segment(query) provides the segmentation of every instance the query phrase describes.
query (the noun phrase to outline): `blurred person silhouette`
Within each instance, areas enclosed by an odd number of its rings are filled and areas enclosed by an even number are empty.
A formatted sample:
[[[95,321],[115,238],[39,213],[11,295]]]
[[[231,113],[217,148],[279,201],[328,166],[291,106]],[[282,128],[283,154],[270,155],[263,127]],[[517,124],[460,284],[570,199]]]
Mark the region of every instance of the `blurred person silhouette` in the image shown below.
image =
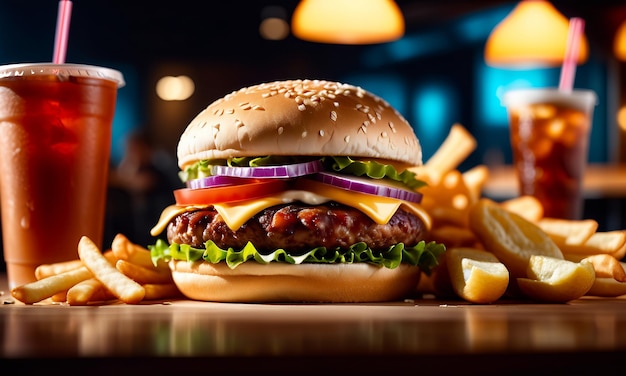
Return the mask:
[[[109,179],[108,217],[107,246],[117,233],[124,233],[131,241],[144,246],[154,243],[155,239],[150,234],[150,230],[156,223],[163,209],[174,202],[172,190],[183,187],[177,177],[177,169],[175,160],[164,151],[155,148],[149,134],[143,130],[139,130],[130,134],[126,141],[125,153],[118,165],[112,167]]]

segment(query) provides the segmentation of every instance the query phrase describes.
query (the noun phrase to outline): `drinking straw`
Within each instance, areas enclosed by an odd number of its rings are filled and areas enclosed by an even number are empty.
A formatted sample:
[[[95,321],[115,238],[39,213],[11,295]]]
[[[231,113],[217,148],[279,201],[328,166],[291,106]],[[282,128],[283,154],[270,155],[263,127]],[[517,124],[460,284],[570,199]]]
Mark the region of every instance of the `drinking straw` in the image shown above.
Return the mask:
[[[564,59],[563,61],[559,85],[559,90],[570,92],[573,88],[574,81],[579,54],[581,41],[584,29],[584,20],[580,18],[575,17],[570,19]]]
[[[71,17],[72,3],[70,0],[60,0],[59,2],[57,19],[55,39],[53,58],[53,63],[57,64],[61,64],[65,63],[68,41],[69,30]]]

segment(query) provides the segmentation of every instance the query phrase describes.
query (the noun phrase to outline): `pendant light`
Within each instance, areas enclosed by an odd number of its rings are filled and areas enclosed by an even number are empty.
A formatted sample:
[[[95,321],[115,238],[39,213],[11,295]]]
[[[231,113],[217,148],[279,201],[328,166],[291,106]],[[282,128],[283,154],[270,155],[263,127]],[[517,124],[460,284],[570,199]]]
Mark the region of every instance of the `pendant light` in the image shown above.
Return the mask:
[[[521,68],[544,67],[556,67],[562,64],[565,54],[565,48],[568,34],[569,20],[554,7],[549,1],[537,0],[526,0],[518,3],[511,13],[496,26],[489,36],[485,48],[485,60],[488,65],[499,67],[517,67]],[[585,36],[583,34],[577,64],[585,63],[588,55],[588,44]]]
[[[315,42],[335,44],[373,44],[393,41],[402,37],[405,29],[404,19],[401,10],[393,0],[301,0],[294,12],[292,19],[292,31],[295,36],[303,40]]]

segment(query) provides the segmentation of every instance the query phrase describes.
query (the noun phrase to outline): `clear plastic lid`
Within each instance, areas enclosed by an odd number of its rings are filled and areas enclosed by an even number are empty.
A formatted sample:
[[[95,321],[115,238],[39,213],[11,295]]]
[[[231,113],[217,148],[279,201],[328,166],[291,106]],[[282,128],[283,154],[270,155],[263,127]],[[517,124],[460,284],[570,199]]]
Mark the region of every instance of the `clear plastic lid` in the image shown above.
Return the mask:
[[[105,79],[116,82],[119,88],[124,86],[125,82],[122,73],[116,70],[108,68],[82,64],[64,64],[42,63],[22,63],[20,64],[13,64],[0,66],[0,79],[8,77],[21,77],[41,75],[54,75],[62,77],[88,77]]]

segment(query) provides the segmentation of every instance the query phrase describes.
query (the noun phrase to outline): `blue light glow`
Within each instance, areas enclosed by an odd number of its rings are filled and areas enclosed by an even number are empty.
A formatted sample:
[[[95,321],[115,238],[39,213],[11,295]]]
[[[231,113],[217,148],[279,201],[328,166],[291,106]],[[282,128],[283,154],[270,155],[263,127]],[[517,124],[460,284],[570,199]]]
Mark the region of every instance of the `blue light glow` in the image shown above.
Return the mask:
[[[451,125],[459,119],[454,119],[454,114],[458,114],[459,110],[458,100],[458,96],[453,86],[443,81],[438,80],[424,84],[416,88],[412,96],[413,117],[408,121],[413,125],[417,136],[421,141],[425,161],[438,149],[448,133]]]

